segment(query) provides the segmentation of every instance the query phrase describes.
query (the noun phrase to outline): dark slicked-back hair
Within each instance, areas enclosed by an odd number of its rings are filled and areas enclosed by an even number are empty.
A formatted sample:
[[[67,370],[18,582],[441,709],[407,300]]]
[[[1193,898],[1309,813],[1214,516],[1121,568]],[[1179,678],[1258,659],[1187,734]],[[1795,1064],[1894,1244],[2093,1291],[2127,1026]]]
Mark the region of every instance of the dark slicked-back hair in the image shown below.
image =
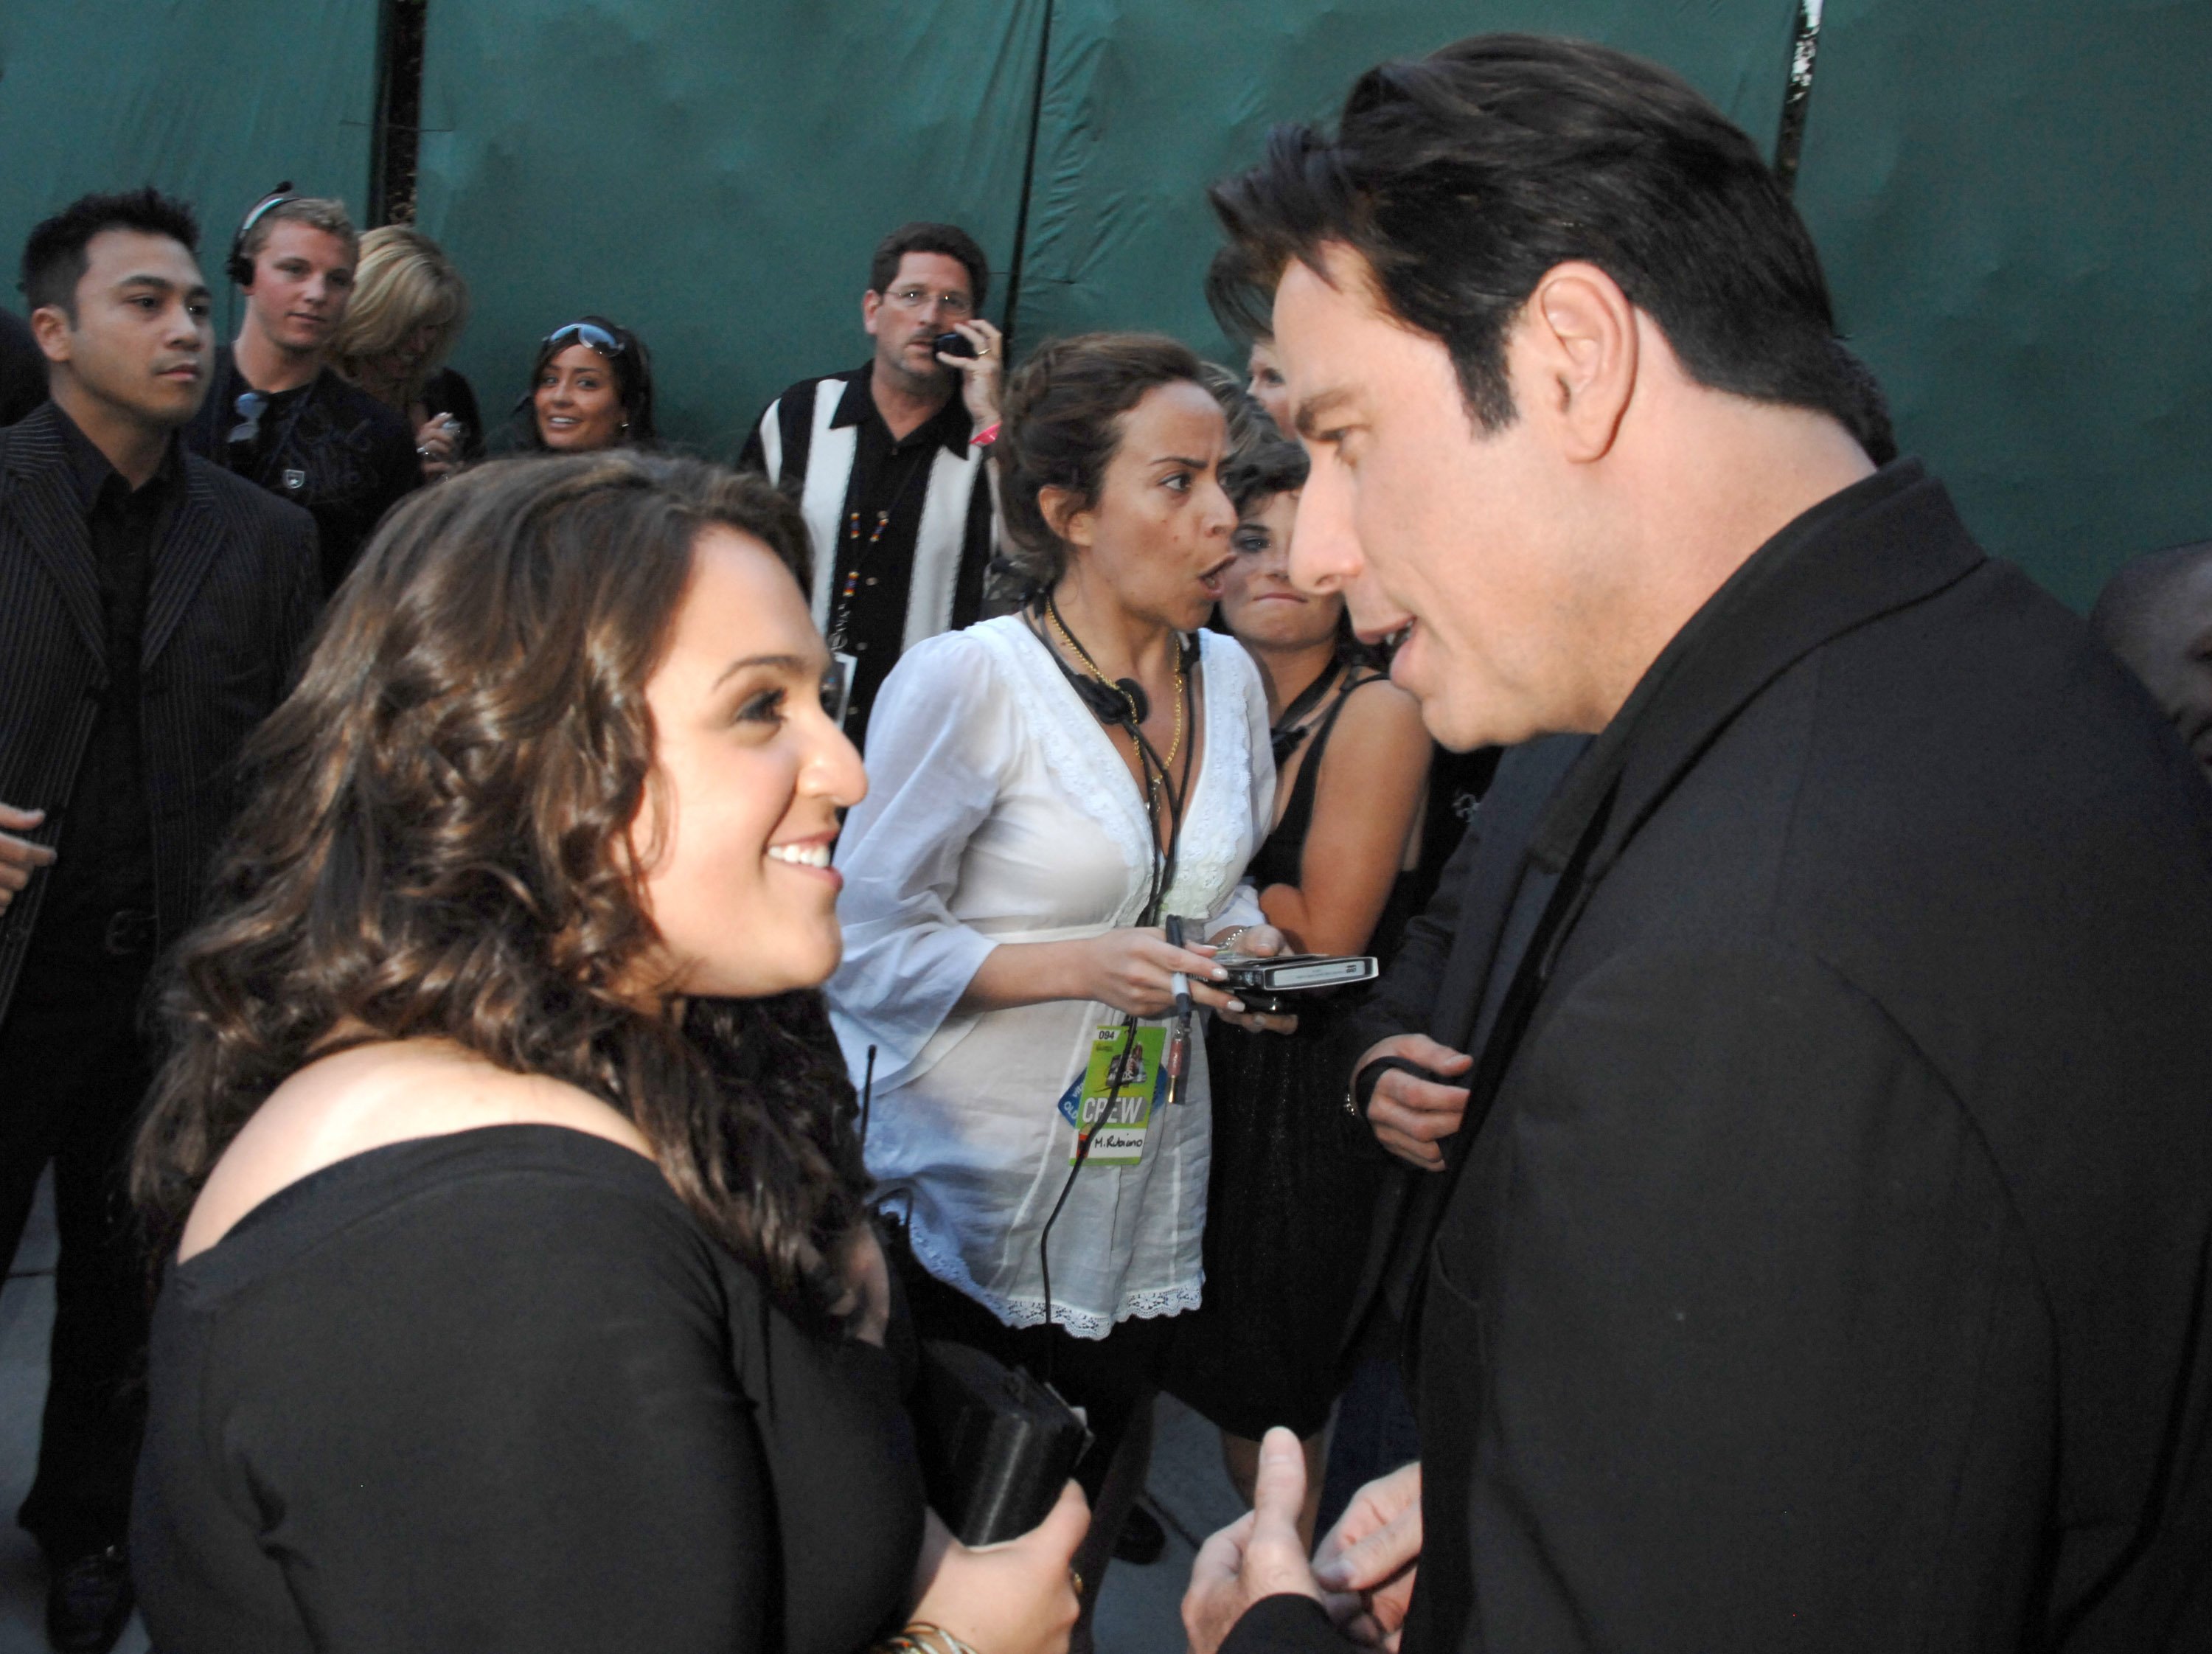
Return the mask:
[[[987,257],[979,244],[967,232],[952,224],[923,221],[907,223],[889,234],[877,246],[872,258],[869,287],[877,293],[886,293],[896,278],[903,257],[909,252],[935,253],[954,258],[963,265],[969,277],[975,308],[980,312],[988,294],[989,275]]]
[[[1304,125],[1277,127],[1258,167],[1215,185],[1211,198],[1233,245],[1216,283],[1243,278],[1269,292],[1293,259],[1319,271],[1325,246],[1345,244],[1364,258],[1390,312],[1449,350],[1472,418],[1485,430],[1510,424],[1516,413],[1504,357],[1510,325],[1547,270],[1581,259],[1603,269],[1661,327],[1686,372],[1710,389],[1831,414],[1873,450],[1887,430],[1877,386],[1836,338],[1831,302],[1812,240],[1753,143],[1682,80],[1660,67],[1597,45],[1525,35],[1491,34],[1465,40],[1422,59],[1385,64],[1362,75],[1349,95],[1335,136]],[[1255,299],[1216,300],[1216,310],[1249,319],[1265,313]]]
[[[88,267],[88,243],[106,229],[124,229],[169,237],[197,255],[199,234],[197,219],[189,205],[149,185],[136,191],[87,194],[33,228],[21,255],[20,282],[29,311],[46,306],[59,306],[75,324],[76,288]]]

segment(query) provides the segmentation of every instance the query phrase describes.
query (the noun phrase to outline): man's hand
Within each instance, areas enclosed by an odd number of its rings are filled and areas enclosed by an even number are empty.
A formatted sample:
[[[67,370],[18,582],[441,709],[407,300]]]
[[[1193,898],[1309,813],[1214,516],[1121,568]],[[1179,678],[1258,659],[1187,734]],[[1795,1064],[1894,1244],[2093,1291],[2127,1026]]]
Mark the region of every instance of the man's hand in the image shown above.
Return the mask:
[[[11,836],[15,832],[27,831],[39,826],[46,818],[43,810],[22,810],[0,802],[0,913],[4,913],[17,892],[26,886],[33,870],[53,863],[57,853],[53,848]]]
[[[1416,1462],[1366,1485],[1358,1493],[1339,1523],[1317,1547],[1314,1566],[1317,1580],[1328,1593],[1328,1607],[1340,1627],[1360,1642],[1395,1653],[1413,1585],[1422,1539],[1419,1463]]]
[[[1460,1130],[1469,1095],[1467,1086],[1433,1083],[1397,1068],[1386,1072],[1373,1088],[1366,1117],[1382,1148],[1422,1170],[1441,1171],[1445,1160],[1438,1142]],[[1370,1063],[1386,1057],[1401,1057],[1435,1073],[1449,1077],[1465,1074],[1474,1065],[1469,1055],[1454,1051],[1424,1035],[1409,1033],[1389,1037],[1368,1049],[1354,1068],[1354,1078]]]
[[[953,324],[951,330],[964,337],[975,348],[976,355],[971,358],[939,353],[936,360],[961,376],[963,400],[979,432],[1000,418],[1000,394],[1005,365],[1003,340],[998,330],[989,322],[979,319]]]
[[[1208,1539],[1196,1558],[1182,1610],[1190,1654],[1213,1654],[1248,1608],[1266,1597],[1289,1593],[1324,1600],[1297,1529],[1304,1499],[1305,1469],[1303,1448],[1293,1432],[1279,1426],[1268,1432],[1261,1444],[1253,1511]]]

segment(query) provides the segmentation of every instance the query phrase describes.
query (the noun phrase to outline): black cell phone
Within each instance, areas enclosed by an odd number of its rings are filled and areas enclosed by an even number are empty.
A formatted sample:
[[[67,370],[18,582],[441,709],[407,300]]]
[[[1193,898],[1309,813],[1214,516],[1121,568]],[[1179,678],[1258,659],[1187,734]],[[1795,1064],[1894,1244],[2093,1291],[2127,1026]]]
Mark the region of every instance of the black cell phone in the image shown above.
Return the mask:
[[[939,354],[969,358],[975,357],[977,353],[972,342],[965,336],[955,331],[946,331],[935,337],[933,342],[933,350]]]

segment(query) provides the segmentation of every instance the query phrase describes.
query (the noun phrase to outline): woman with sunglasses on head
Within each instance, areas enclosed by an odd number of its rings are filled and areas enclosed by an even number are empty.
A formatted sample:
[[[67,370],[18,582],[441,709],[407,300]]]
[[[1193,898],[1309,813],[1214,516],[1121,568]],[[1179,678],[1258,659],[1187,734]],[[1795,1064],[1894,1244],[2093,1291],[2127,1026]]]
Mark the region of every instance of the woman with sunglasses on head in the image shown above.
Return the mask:
[[[445,361],[466,325],[469,290],[459,271],[433,240],[410,226],[394,224],[371,230],[362,237],[351,301],[330,346],[332,363],[346,378],[409,419],[425,482],[438,480],[484,453],[481,416],[472,386]]]
[[[927,641],[903,654],[877,700],[868,737],[875,790],[848,818],[836,858],[847,880],[848,958],[830,988],[833,1019],[855,1079],[874,1072],[868,1164],[904,1238],[894,1250],[922,1334],[977,1345],[1037,1375],[1086,1412],[1097,1441],[1079,1471],[1097,1513],[1077,1567],[1090,1586],[1085,1615],[1148,1457],[1150,1405],[1172,1317],[1197,1306],[1210,1131],[1203,1045],[1194,1027],[1176,1053],[1177,1006],[1242,1014],[1215,981],[1214,946],[1265,954],[1279,946],[1241,877],[1265,830],[1273,795],[1264,692],[1250,661],[1230,638],[1202,629],[1229,562],[1235,514],[1218,479],[1224,423],[1188,350],[1163,337],[1105,334],[1048,343],[1012,380],[995,447],[1006,519],[1034,595],[1023,611]],[[1093,1099],[1122,1097],[1104,1137]],[[1186,946],[1165,936],[1171,917],[1183,924]]]
[[[1343,1001],[1308,996],[1291,1038],[1263,1038],[1218,1024],[1207,1031],[1215,1128],[1204,1252],[1206,1297],[1196,1314],[1179,1319],[1165,1387],[1220,1427],[1231,1478],[1249,1502],[1266,1431],[1284,1425],[1304,1440],[1308,1467],[1303,1530],[1310,1546],[1322,1493],[1325,1427],[1343,1377],[1337,1358],[1361,1272],[1383,1158],[1366,1124],[1345,1109],[1342,1077],[1328,1048]],[[1411,891],[1431,746],[1417,704],[1352,636],[1341,595],[1302,593],[1289,581],[1288,546],[1309,465],[1304,453],[1261,417],[1255,439],[1224,467],[1224,483],[1238,512],[1234,561],[1223,575],[1220,620],[1255,660],[1266,685],[1277,775],[1271,828],[1249,870],[1261,909],[1298,952],[1388,956],[1411,910]]]
[[[623,446],[651,447],[655,441],[653,380],[649,353],[637,335],[604,318],[590,315],[557,328],[541,341],[532,362],[529,389],[516,411],[526,417],[523,441],[526,448],[561,453],[594,452]]]
[[[164,1261],[131,1537],[133,1570],[153,1641],[169,1654],[326,1649],[580,1654],[647,1645],[663,1654],[848,1654],[868,1647],[1057,1654],[1076,1615],[1068,1559],[1087,1522],[1073,1487],[1040,1527],[1001,1548],[967,1551],[927,1517],[884,1333],[890,1283],[870,1228],[852,1102],[813,992],[838,961],[837,877],[826,867],[839,812],[866,790],[857,755],[823,708],[826,653],[806,610],[805,526],[767,483],[694,463],[620,453],[486,465],[415,497],[387,523],[331,611],[301,685],[255,738],[256,795],[226,848],[212,918],[182,945],[164,1005],[173,1044],[134,1152],[133,1192]]]

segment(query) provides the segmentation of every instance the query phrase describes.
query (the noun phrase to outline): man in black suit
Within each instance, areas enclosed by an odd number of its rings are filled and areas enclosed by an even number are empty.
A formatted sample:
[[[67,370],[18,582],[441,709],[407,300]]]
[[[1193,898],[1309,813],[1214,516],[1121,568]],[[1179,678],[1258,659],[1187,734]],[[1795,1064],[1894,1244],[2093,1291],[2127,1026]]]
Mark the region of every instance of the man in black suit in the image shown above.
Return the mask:
[[[130,1608],[122,1548],[140,1425],[144,1282],[123,1204],[120,1177],[129,1124],[149,1081],[154,1055],[138,1016],[152,958],[187,926],[212,852],[234,806],[231,771],[240,745],[286,689],[319,597],[313,523],[305,513],[185,453],[178,435],[206,392],[211,354],[208,292],[194,258],[197,229],[188,209],[150,190],[84,198],[32,231],[22,262],[33,327],[50,368],[52,400],[0,435],[0,1250],[13,1256],[42,1169],[52,1164],[61,1249],[39,1475],[19,1517],[50,1560],[49,1633],[58,1648],[103,1649],[112,1644]]]
[[[2212,1631],[2212,804],[2179,741],[2078,619],[1974,545],[1938,483],[1910,459],[1875,467],[1860,435],[1865,374],[1841,350],[1812,244],[1754,146],[1674,76],[1595,46],[1499,35],[1373,71],[1352,92],[1338,135],[1279,131],[1265,163],[1214,198],[1251,268],[1269,272],[1278,344],[1312,464],[1291,559],[1302,584],[1345,591],[1363,634],[1405,634],[1393,671],[1452,746],[1583,730],[1596,736],[1537,823],[1505,933],[1526,935],[1508,981],[1492,980],[1408,1330],[1424,1460],[1362,1495],[1310,1566],[1291,1527],[1302,1481],[1294,1443],[1269,1438],[1255,1512],[1204,1548],[1184,1609],[1195,1650],[1340,1649],[1340,1621],[1431,1650],[2199,1650]]]
[[[14,423],[46,399],[46,363],[27,324],[10,312],[0,311],[0,428]]]

